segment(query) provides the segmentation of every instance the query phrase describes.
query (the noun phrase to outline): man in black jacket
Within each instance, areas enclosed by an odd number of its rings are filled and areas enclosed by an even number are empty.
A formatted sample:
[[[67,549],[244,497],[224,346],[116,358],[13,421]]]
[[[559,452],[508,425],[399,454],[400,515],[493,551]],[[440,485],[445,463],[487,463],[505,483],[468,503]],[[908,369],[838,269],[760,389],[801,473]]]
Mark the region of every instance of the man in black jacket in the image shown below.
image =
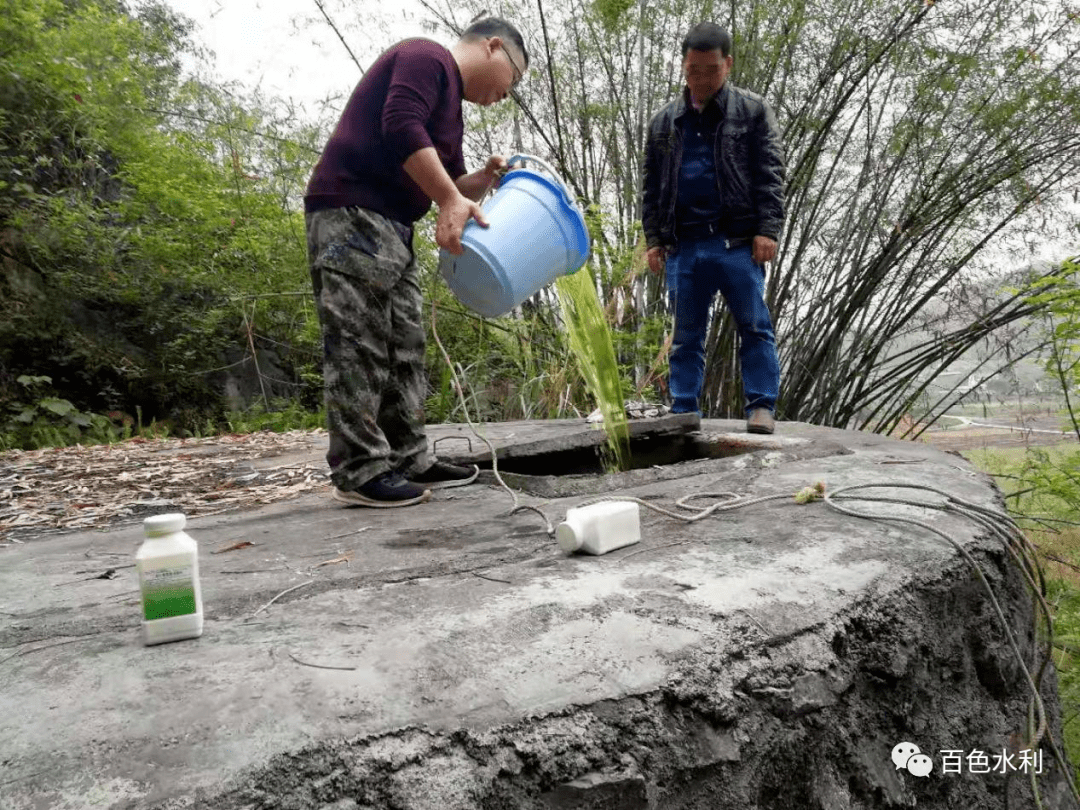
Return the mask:
[[[712,301],[719,290],[738,327],[748,432],[773,433],[775,404],[779,391],[779,367],[771,317],[764,299],[765,264],[774,259],[783,222],[783,184],[785,171],[781,138],[774,114],[761,97],[727,82],[732,64],[730,33],[713,23],[701,23],[691,29],[681,45],[686,86],[681,95],[658,112],[650,122],[646,146],[642,207],[649,268],[657,273],[666,268],[666,283],[675,322],[670,365],[672,412],[698,412],[704,376],[704,346]]]

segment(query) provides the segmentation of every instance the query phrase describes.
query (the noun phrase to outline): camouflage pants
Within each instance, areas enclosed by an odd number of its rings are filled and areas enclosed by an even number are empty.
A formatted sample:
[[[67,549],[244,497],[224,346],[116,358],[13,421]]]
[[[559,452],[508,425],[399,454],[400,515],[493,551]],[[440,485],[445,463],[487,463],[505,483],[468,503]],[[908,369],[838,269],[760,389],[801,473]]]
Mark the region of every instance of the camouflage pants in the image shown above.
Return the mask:
[[[424,400],[427,382],[424,364],[425,335],[422,320],[422,295],[416,261],[400,225],[372,211],[356,207],[321,210],[306,215],[308,255],[324,347],[324,380],[330,442],[327,458],[334,486],[351,490],[393,469],[407,475],[426,469],[430,464],[424,427]]]

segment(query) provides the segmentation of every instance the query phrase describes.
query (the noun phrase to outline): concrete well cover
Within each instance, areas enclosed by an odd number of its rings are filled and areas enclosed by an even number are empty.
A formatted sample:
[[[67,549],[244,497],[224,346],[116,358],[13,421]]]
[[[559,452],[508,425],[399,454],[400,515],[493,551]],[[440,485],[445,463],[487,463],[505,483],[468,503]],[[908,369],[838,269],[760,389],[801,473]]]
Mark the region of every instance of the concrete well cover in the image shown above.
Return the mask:
[[[320,495],[189,521],[188,533],[200,543],[206,629],[201,639],[150,648],[140,645],[137,581],[129,563],[142,538],[139,524],[35,538],[0,548],[0,802],[4,810],[39,808],[519,808],[993,808],[1034,806],[1028,777],[1018,770],[971,771],[973,751],[1017,765],[1024,746],[1029,693],[979,580],[954,546],[915,526],[864,520],[785,497],[687,524],[643,509],[641,543],[602,557],[563,556],[534,511],[507,516],[510,497],[483,481],[403,510],[345,509]],[[991,482],[957,456],[865,434],[781,423],[774,437],[749,437],[738,422],[704,420],[700,434],[743,449],[738,455],[604,478],[603,495],[632,495],[666,507],[691,493],[790,494],[821,480],[829,489],[869,482],[930,485],[984,506],[1001,507]],[[877,505],[917,516],[945,532],[979,562],[1002,604],[1029,664],[1036,653],[1031,597],[1002,543],[980,526],[941,511]],[[500,456],[525,443],[584,435],[580,422],[485,424]],[[597,491],[588,483],[520,499],[556,521]],[[1070,807],[1060,769],[1046,748],[1036,760],[1043,808]],[[894,762],[898,744],[917,746],[933,767],[928,776]],[[1060,740],[1059,708],[1052,671],[1041,682],[1052,733]],[[462,425],[431,426],[432,440],[464,433]],[[76,577],[74,571],[116,568],[116,578]],[[231,553],[209,553],[245,540],[255,545]],[[962,772],[949,771],[958,751],[965,756]]]

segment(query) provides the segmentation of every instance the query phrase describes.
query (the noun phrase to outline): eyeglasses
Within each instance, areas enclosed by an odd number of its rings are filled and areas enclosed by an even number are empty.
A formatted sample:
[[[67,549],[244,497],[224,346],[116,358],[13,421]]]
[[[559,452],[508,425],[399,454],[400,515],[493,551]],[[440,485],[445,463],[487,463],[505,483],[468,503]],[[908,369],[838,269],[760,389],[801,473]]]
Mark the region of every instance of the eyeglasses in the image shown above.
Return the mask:
[[[523,78],[524,72],[518,66],[516,62],[510,54],[509,49],[504,46],[501,49],[506,55],[511,65],[515,76],[512,81],[511,89],[516,88]]]

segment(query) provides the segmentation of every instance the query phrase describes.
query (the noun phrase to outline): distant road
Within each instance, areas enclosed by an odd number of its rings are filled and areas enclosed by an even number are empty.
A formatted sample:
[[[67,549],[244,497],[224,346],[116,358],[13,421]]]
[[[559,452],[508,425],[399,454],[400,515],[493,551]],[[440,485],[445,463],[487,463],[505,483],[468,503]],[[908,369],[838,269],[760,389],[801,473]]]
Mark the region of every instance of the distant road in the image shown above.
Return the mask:
[[[1066,431],[1045,429],[979,422],[976,422],[967,417],[959,416],[949,416],[962,422],[959,428],[983,428],[1007,430],[1026,433],[1038,433],[1065,436],[1073,435],[1071,431]],[[956,428],[947,428],[951,430]]]

